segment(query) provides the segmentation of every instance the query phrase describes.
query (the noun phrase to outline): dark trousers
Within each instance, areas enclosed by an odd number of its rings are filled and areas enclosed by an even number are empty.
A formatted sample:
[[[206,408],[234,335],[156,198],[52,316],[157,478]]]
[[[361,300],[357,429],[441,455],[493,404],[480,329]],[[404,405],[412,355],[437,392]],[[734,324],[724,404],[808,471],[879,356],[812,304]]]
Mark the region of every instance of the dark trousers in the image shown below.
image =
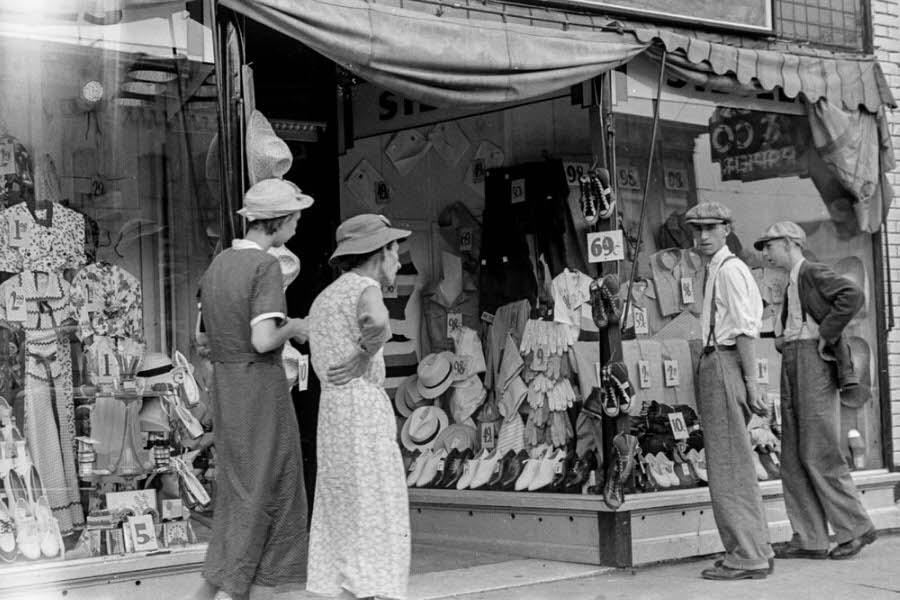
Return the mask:
[[[840,450],[840,402],[832,366],[818,355],[817,340],[787,341],[783,349],[781,381],[782,443],[781,471],[786,508],[794,533],[793,544],[811,550],[827,550],[830,544],[828,523],[833,527],[836,542],[840,544],[856,538],[874,527],[862,505],[847,465]]]

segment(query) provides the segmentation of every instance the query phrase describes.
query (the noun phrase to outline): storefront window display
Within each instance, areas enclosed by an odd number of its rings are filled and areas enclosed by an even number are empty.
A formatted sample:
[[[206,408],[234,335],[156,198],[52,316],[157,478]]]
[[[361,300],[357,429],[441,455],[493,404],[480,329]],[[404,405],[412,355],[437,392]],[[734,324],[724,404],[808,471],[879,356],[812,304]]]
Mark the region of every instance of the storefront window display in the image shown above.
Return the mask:
[[[209,506],[214,460],[206,450],[208,435],[203,363],[193,353],[191,339],[196,312],[193,284],[208,264],[220,239],[220,202],[206,183],[206,152],[217,127],[209,31],[185,12],[168,10],[160,2],[153,11],[75,11],[66,15],[15,8],[0,17],[0,254],[0,554],[0,570],[28,561],[70,559],[148,551],[192,543],[205,534],[188,509]]]

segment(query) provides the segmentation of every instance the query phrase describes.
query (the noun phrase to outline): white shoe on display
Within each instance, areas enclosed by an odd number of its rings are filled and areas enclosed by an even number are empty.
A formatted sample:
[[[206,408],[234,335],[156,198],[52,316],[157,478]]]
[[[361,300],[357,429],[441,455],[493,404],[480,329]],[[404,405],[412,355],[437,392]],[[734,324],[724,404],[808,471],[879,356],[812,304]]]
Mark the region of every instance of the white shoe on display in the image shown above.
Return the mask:
[[[411,467],[407,479],[407,483],[408,487],[414,487],[422,473],[426,464],[431,456],[431,450],[426,450],[417,457]]]
[[[675,473],[674,470],[674,462],[669,459],[661,450],[655,456],[655,461],[660,471],[669,481],[671,487],[678,487],[681,485],[681,481]]]
[[[656,456],[652,453],[648,453],[644,456],[644,460],[649,471],[655,482],[660,489],[666,489],[672,486],[671,480],[660,465]]]
[[[550,450],[550,446],[539,446],[531,450],[531,458],[525,461],[525,466],[522,472],[516,482],[514,488],[517,491],[527,490],[532,480],[537,474],[540,468],[540,464],[544,457]]]
[[[438,470],[441,466],[442,461],[447,457],[447,450],[443,448],[440,450],[432,453],[417,481],[416,482],[416,487],[421,487],[426,485],[433,480]]]
[[[60,533],[57,520],[53,516],[46,496],[41,496],[36,504],[35,515],[41,551],[44,557],[48,558],[52,558],[58,555],[60,551]]]
[[[16,539],[19,550],[28,560],[38,560],[41,556],[41,545],[36,520],[24,498],[19,498],[16,505],[15,514],[15,521],[17,533]]]
[[[708,482],[708,475],[706,467],[704,450],[698,451],[692,448],[688,453],[687,457],[693,464],[699,478],[704,482]]]
[[[494,448],[491,452],[479,461],[477,468],[470,483],[469,487],[474,490],[486,485],[490,479],[497,465],[502,457],[497,448]]]
[[[468,489],[478,468],[480,461],[488,455],[487,449],[482,449],[478,454],[465,463],[463,473],[456,485],[457,489],[460,490]]]
[[[566,453],[563,449],[559,449],[554,452],[548,452],[540,462],[536,473],[530,482],[527,489],[530,491],[537,491],[551,484],[556,476],[561,470],[566,457]]]

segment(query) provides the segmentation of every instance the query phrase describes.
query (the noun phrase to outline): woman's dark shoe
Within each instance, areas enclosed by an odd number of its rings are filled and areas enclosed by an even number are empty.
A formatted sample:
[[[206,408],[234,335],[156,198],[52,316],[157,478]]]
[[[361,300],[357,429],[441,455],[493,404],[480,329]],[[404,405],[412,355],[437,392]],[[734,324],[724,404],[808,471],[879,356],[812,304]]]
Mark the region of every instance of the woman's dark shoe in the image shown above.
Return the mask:
[[[523,449],[509,462],[499,484],[499,490],[506,491],[510,491],[514,489],[515,484],[525,467],[525,463],[530,457],[527,451]]]
[[[441,484],[446,474],[448,468],[454,460],[458,458],[459,454],[459,450],[454,448],[442,459],[434,476],[430,481],[420,487],[432,488],[441,487]]]
[[[564,493],[580,493],[585,484],[587,483],[591,472],[597,468],[596,454],[592,451],[588,451],[582,458],[576,459],[568,471],[566,477],[561,486],[560,491]]]
[[[472,449],[468,448],[457,455],[449,464],[445,463],[445,475],[439,487],[444,488],[450,488],[455,487],[457,483],[464,471],[465,463],[474,456]]]
[[[492,474],[486,486],[486,489],[493,490],[498,490],[503,477],[504,473],[508,471],[510,463],[516,456],[516,451],[511,449],[498,461]]]

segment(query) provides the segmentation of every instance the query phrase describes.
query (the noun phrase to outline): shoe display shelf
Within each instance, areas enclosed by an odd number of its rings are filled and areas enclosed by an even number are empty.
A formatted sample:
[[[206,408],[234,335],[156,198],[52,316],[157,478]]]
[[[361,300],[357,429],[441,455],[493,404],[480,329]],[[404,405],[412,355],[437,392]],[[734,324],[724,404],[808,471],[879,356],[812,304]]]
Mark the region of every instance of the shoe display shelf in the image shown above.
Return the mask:
[[[714,519],[708,487],[625,495],[624,503],[615,512],[607,506],[602,496],[564,494],[450,490],[409,488],[410,517],[414,542],[459,546],[482,551],[509,553],[525,557],[620,567],[628,567],[675,559],[712,554],[723,550]],[[865,507],[878,530],[900,529],[900,507],[894,503],[894,489],[900,482],[900,474],[881,470],[855,471],[853,477]],[[788,541],[791,531],[784,504],[781,480],[760,481],[772,542]]]

